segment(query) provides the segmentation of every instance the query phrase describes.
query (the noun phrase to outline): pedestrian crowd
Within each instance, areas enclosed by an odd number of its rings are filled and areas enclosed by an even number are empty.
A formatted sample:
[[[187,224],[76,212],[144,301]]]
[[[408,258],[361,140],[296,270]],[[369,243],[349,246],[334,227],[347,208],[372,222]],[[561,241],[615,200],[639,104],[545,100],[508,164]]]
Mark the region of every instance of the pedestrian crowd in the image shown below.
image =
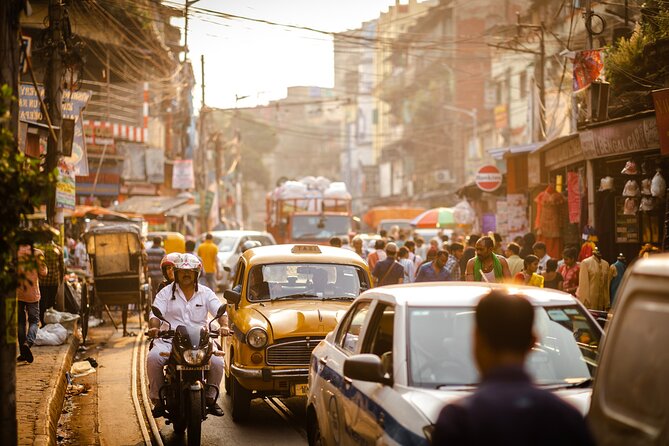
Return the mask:
[[[568,245],[562,252],[561,258],[553,258],[548,254],[546,244],[531,233],[506,241],[498,233],[459,235],[448,235],[442,231],[427,241],[416,232],[395,227],[388,231],[382,230],[377,234],[352,236],[350,243],[334,236],[329,245],[354,251],[367,262],[376,286],[405,283],[447,281],[465,281],[499,283],[508,283],[560,290],[576,296],[587,308],[595,310],[608,310],[613,303],[618,286],[628,263],[622,253],[614,264],[609,265],[594,244],[585,244],[581,247]]]

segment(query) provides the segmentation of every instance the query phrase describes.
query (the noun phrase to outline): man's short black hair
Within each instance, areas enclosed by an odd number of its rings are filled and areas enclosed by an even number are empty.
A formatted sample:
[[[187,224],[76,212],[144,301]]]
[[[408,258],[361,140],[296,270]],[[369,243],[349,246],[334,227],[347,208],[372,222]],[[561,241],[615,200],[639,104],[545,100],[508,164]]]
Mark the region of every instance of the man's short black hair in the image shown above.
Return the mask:
[[[385,242],[383,239],[379,239],[375,241],[375,249],[384,249],[385,247]]]
[[[382,237],[386,237],[387,235],[387,230],[383,229],[382,228],[379,232],[379,235]]]
[[[338,237],[334,236],[330,238],[329,242],[330,246],[337,247],[341,247],[342,245],[342,240]]]
[[[507,249],[513,253],[515,255],[519,255],[520,251],[520,247],[517,243],[513,242],[508,244]]]
[[[459,251],[464,250],[464,246],[461,243],[457,242],[452,242],[449,247],[449,251],[452,253]]]
[[[491,249],[495,247],[495,243],[493,239],[491,237],[487,236],[482,236],[484,237],[480,237],[477,242],[478,243],[479,241],[483,243],[483,244],[486,248]]]
[[[441,249],[437,251],[437,256],[435,257],[441,257],[439,256],[445,255],[447,258],[449,255],[448,251],[444,249]]]
[[[576,259],[578,254],[576,249],[572,247],[568,247],[570,248],[565,248],[563,252],[563,258],[565,258]]]
[[[162,243],[162,237],[158,236],[154,236],[156,237],[153,237],[153,245],[156,246],[160,246]]]
[[[205,239],[207,240],[211,240],[213,239],[213,235],[211,233],[207,233]]]
[[[534,310],[530,302],[522,296],[510,294],[501,290],[492,290],[489,294],[482,298],[477,305],[475,318],[477,330],[491,348],[500,352],[507,351],[519,353],[527,352],[532,346],[533,337],[532,332],[534,317]]]
[[[546,247],[545,243],[541,242],[537,242],[532,246],[533,250],[541,250],[546,251]]]
[[[480,237],[480,235],[476,234],[470,234],[467,240],[467,244],[472,247],[475,246]]]
[[[414,248],[415,248],[415,242],[413,240],[409,240],[405,242],[404,246],[405,246],[410,250]]]
[[[194,251],[196,245],[195,241],[191,240],[187,240],[185,243],[185,248],[186,252],[190,252]]]

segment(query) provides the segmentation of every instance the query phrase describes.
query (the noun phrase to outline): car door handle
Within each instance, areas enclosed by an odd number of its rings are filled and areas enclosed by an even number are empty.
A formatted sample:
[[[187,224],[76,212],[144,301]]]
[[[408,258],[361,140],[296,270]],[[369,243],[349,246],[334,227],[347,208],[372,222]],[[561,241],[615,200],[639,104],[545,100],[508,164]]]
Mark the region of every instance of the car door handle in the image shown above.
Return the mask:
[[[323,357],[318,359],[319,363],[323,365],[327,365],[327,357]]]

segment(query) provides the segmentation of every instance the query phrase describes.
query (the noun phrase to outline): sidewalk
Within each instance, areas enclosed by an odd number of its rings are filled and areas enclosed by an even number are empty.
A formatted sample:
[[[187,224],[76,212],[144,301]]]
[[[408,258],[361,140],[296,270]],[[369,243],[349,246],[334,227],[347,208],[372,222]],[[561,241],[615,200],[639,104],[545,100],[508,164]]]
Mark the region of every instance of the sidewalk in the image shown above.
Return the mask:
[[[36,346],[32,348],[34,359],[33,364],[19,363],[16,370],[17,382],[16,397],[19,441],[19,445],[56,445],[56,431],[62,408],[67,382],[65,374],[70,369],[72,361],[80,341],[78,337],[70,335],[65,343],[59,346]]]

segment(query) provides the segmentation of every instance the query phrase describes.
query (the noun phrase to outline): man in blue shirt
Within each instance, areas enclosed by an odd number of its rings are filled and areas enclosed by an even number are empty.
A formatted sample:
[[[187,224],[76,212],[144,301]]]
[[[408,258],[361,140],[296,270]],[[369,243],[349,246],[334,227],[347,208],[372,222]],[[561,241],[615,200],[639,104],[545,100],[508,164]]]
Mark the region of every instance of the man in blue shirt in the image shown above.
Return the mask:
[[[528,300],[521,296],[508,294],[500,290],[493,290],[478,303],[475,314],[474,345],[474,358],[481,375],[481,383],[473,394],[443,408],[437,420],[432,438],[432,445],[509,445],[520,446],[549,445],[553,446],[571,445],[594,446],[594,441],[583,417],[578,410],[549,391],[535,386],[524,368],[525,359],[535,343],[535,337],[533,333],[534,309]]]
[[[428,262],[421,266],[418,271],[415,282],[427,282],[448,281],[453,280],[450,271],[446,267],[449,255],[446,250],[439,250],[434,261]]]

